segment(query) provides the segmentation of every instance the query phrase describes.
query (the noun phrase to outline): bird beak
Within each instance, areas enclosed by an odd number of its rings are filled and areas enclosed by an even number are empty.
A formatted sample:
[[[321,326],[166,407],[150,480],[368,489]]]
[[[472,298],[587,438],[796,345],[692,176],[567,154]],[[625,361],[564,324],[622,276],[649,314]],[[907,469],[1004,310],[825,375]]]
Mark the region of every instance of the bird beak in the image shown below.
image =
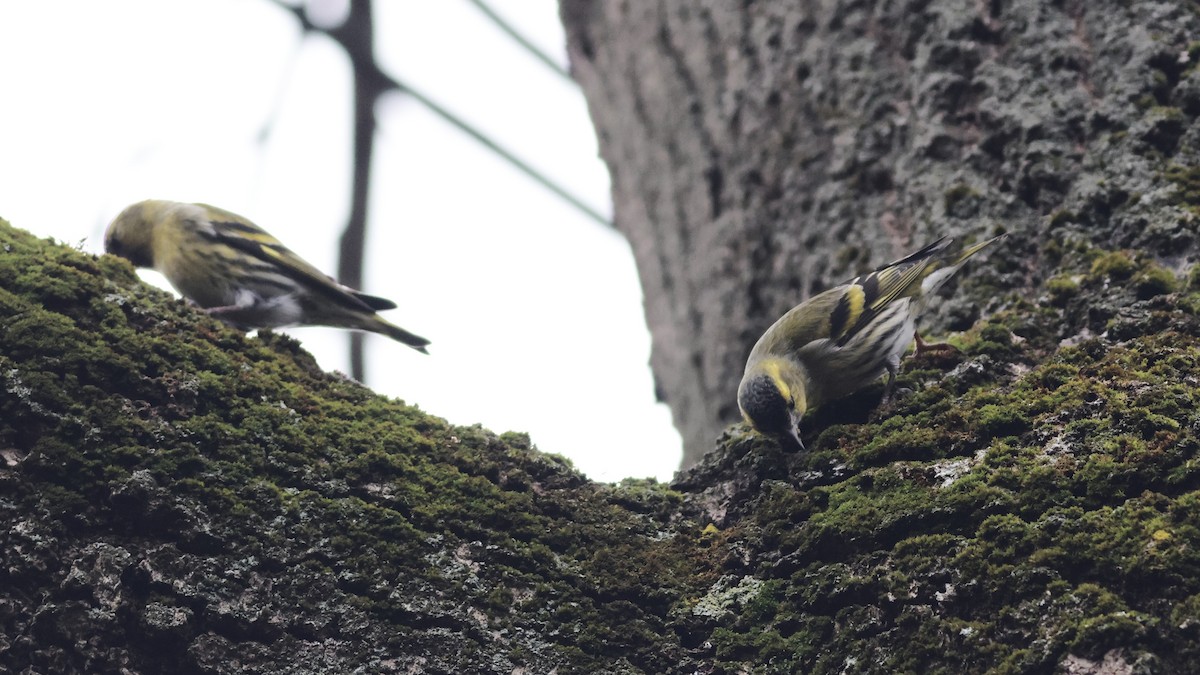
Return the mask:
[[[800,415],[795,414],[793,410],[790,416],[789,434],[801,451],[807,451],[801,438],[799,430],[801,419]]]
[[[797,427],[793,426],[791,430],[791,437],[795,442],[801,451],[806,451],[803,441],[802,441]]]
[[[775,440],[779,442],[779,446],[783,449],[785,453],[804,452],[804,441],[800,441],[800,432],[794,424],[787,430],[786,434],[782,434],[775,436]]]

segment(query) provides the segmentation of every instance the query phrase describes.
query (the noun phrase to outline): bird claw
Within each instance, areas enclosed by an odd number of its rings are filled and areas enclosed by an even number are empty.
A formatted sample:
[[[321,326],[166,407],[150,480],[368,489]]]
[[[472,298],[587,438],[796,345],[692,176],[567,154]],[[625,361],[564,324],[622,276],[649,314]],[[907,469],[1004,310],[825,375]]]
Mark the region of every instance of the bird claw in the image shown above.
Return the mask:
[[[914,334],[915,341],[914,356],[923,356],[929,354],[941,356],[947,356],[960,354],[961,350],[951,344],[943,342],[935,343],[926,343],[920,336],[918,332]]]

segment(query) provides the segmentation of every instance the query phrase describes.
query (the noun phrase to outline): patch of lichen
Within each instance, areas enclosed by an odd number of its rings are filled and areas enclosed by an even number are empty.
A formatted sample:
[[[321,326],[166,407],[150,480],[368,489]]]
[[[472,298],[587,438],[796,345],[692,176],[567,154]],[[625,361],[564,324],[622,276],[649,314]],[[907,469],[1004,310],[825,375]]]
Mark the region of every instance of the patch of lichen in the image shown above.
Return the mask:
[[[344,378],[323,373],[293,339],[279,335],[242,336],[140,281],[124,261],[89,255],[0,225],[0,446],[8,465],[0,469],[5,521],[0,540],[8,559],[0,577],[3,634],[30,635],[34,620],[56,627],[0,652],[2,668],[83,669],[200,669],[200,651],[216,662],[249,659],[254,668],[269,670],[306,648],[330,650],[326,667],[348,671],[384,660],[455,672],[509,671],[522,665],[593,673],[622,661],[644,672],[666,672],[683,660],[679,636],[670,627],[673,608],[704,590],[728,556],[724,536],[714,536],[678,516],[683,495],[652,482],[594,486],[562,459],[533,450],[527,436],[453,427],[402,402],[387,400]],[[82,553],[99,542],[121,554],[117,588],[95,578],[82,594],[112,597],[123,616],[89,627],[108,641],[93,648],[67,625],[80,593],[65,583]],[[138,617],[145,607],[187,607],[170,640],[155,640]],[[35,538],[24,522],[36,518]]]

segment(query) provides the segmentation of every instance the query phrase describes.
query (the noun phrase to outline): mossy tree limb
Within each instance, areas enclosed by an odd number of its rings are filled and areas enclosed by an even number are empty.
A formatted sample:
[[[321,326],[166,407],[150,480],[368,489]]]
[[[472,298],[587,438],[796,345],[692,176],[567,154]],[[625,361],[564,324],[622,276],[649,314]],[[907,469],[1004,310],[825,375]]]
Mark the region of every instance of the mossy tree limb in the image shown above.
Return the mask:
[[[954,338],[962,354],[905,362],[899,385],[913,392],[888,409],[876,409],[878,387],[808,419],[809,453],[791,454],[740,426],[731,427],[711,455],[669,487],[653,483],[593,484],[562,460],[531,449],[525,436],[456,427],[319,369],[292,339],[274,335],[246,339],[176,299],[141,284],[123,261],[78,252],[0,224],[0,554],[0,668],[16,672],[306,672],[815,673],[1132,671],[1183,672],[1200,657],[1200,322],[1198,289],[1143,255],[1090,249],[1064,251],[1073,292],[1046,290],[1033,302],[1007,297],[1008,309]]]
[[[590,483],[563,460],[533,450],[523,435],[497,436],[480,428],[456,428],[401,402],[387,400],[342,377],[323,373],[293,339],[275,335],[247,339],[183,303],[140,283],[123,261],[81,253],[0,225],[0,450],[6,463],[0,469],[0,670],[51,672],[353,672],[511,672],[515,670],[585,672],[617,668],[665,672],[688,651],[670,629],[672,608],[703,591],[726,556],[721,540],[676,514],[682,496],[660,485],[607,486]]]

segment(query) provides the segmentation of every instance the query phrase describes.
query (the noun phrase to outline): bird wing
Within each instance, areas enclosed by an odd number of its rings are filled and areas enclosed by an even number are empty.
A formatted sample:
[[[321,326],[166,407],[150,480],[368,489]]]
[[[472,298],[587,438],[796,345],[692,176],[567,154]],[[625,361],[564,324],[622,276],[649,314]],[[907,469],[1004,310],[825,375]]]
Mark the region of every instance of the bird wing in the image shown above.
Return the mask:
[[[932,260],[953,241],[948,236],[942,238],[905,257],[882,266],[870,273],[856,278],[838,289],[842,291],[829,314],[829,336],[839,346],[843,346],[874,319],[891,303],[900,298],[911,297],[919,291],[921,282],[936,266]]]
[[[777,320],[763,335],[752,351],[750,361],[765,354],[799,352],[818,342],[834,347],[842,347],[869,325],[895,301],[920,294],[922,281],[943,265],[940,254],[953,240],[948,237],[943,237],[916,252],[880,267],[870,273],[820,293],[790,310]],[[966,256],[961,256],[952,264],[959,264]],[[969,248],[970,254],[982,246]]]
[[[308,288],[352,308],[372,312],[390,301],[370,296],[361,297],[297,255],[260,227],[238,215],[210,205],[199,204],[207,213],[211,230],[206,233],[218,241],[272,265],[288,277]]]

